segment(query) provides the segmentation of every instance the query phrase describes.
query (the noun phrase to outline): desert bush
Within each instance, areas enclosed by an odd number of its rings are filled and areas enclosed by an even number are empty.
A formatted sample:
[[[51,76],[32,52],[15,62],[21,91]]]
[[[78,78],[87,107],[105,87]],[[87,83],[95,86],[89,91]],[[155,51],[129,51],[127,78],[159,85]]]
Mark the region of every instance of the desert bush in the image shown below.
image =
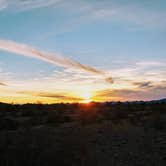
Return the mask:
[[[10,118],[4,118],[0,120],[0,130],[16,130],[18,127],[18,123],[14,120]]]

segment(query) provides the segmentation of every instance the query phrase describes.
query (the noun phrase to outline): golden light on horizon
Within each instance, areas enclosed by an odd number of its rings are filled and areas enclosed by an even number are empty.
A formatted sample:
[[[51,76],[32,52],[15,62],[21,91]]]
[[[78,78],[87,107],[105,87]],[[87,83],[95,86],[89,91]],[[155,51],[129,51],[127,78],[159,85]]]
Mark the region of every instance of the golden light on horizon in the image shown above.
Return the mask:
[[[83,92],[79,95],[83,98],[82,102],[84,103],[88,103],[92,101],[92,93],[89,91],[85,91],[87,92]]]

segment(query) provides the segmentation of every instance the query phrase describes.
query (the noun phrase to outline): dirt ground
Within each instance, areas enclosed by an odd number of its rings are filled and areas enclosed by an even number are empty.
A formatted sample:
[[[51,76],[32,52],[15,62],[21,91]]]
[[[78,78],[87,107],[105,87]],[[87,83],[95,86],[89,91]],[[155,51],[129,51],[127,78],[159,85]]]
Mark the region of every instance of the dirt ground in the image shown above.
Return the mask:
[[[0,166],[53,166],[51,165],[59,166],[112,166],[166,166],[166,131],[163,130],[159,131],[152,129],[148,129],[141,127],[136,127],[132,126],[128,127],[123,126],[117,127],[113,127],[109,122],[102,123],[83,126],[70,123],[55,127],[41,126],[35,127],[31,129],[24,129],[9,131],[0,131]]]

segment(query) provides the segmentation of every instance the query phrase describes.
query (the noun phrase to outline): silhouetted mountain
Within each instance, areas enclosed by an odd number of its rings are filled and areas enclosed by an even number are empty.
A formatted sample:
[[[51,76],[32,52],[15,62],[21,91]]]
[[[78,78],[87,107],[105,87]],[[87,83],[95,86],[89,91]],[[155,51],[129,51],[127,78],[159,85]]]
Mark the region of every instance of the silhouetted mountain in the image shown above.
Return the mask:
[[[166,98],[158,100],[153,100],[149,102],[156,103],[166,103]]]

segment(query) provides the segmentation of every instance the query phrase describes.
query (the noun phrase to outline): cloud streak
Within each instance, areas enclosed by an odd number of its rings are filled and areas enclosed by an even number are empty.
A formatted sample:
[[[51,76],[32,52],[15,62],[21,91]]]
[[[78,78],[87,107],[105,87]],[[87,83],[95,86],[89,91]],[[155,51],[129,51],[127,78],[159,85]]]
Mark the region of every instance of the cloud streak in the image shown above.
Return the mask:
[[[32,0],[20,1],[22,0],[0,0],[0,10],[8,9],[16,11],[23,11],[48,7],[56,7],[66,12],[73,13],[76,15],[76,19],[72,20],[69,21],[70,27],[69,26],[65,26],[59,31],[64,31],[82,22],[86,22],[89,20],[106,20],[110,21],[113,20],[122,21],[126,24],[131,23],[137,26],[143,27],[141,26],[153,28],[151,27],[161,27],[165,28],[166,18],[165,20],[166,14],[165,10],[157,10],[152,8],[152,9],[147,8],[146,4],[145,2],[145,6],[140,2],[121,3],[117,1],[114,0],[110,1],[98,1],[94,2],[84,1],[75,1],[71,0],[70,2],[66,0]],[[163,4],[161,2],[152,2],[157,5],[159,3]],[[72,21],[72,26],[71,24]]]
[[[0,82],[0,86],[6,86],[8,85],[2,82]]]
[[[0,0],[0,10],[2,10],[6,8],[7,7],[7,3],[6,0]]]
[[[34,0],[36,1],[32,0],[27,0],[29,1],[23,1],[17,4],[17,5],[21,7],[22,9],[27,10],[35,8],[39,8],[51,6],[57,4],[57,3],[63,1],[61,0],[46,0],[48,1],[42,0]]]
[[[62,93],[57,93],[43,92],[38,92],[24,91],[20,91],[16,92],[19,94],[28,95],[39,97],[46,98],[50,98],[58,100],[69,101],[76,101],[76,102],[84,100],[83,98],[79,98],[79,97],[72,96],[68,94],[67,95]]]
[[[139,87],[137,88],[152,88],[154,86],[151,81],[146,81],[144,82],[134,82],[133,84],[137,86]]]
[[[106,81],[111,83],[112,81],[112,77],[106,78],[107,77],[105,72],[97,69],[93,67],[86,65],[80,63],[76,61],[58,54],[54,53],[49,53],[42,51],[36,49],[26,45],[7,40],[0,40],[0,50],[1,50],[13,53],[24,56],[39,59],[47,62],[61,67],[68,68],[81,71],[86,73],[103,76]]]
[[[45,93],[41,92],[43,93],[34,94],[39,97],[53,98],[60,99],[60,100],[64,99],[62,100],[67,100],[71,101],[71,100],[76,101],[80,101],[84,100],[81,98],[73,97],[59,94],[49,93]]]
[[[114,89],[106,89],[98,91],[97,90],[95,97],[94,95],[94,99],[98,99],[103,101],[118,100],[149,100],[165,98],[166,90],[166,82],[164,81],[157,84],[152,84],[152,82],[148,81],[150,82],[146,81],[148,82],[136,82],[133,84],[138,86],[138,88],[136,89],[132,88]]]
[[[55,6],[56,5],[62,1],[64,0],[46,0],[48,1],[42,0],[28,0],[24,1],[18,0],[11,0],[13,1],[7,0],[0,0],[0,10],[3,10],[7,8],[13,8],[18,11],[18,10],[20,11],[24,11],[34,9],[47,7],[51,6]]]

